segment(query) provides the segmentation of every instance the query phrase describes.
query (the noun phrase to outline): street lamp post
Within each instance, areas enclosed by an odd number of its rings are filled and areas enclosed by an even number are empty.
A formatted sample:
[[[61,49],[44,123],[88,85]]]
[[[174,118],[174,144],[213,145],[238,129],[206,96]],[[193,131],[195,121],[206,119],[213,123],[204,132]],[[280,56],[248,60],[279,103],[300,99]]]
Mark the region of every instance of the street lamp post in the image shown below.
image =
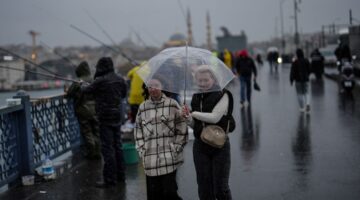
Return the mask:
[[[298,7],[298,3],[302,2],[300,1],[302,0],[294,0],[294,13],[295,29],[295,33],[294,37],[295,47],[298,48],[299,46],[300,40],[298,30],[298,21],[297,14],[299,10]]]

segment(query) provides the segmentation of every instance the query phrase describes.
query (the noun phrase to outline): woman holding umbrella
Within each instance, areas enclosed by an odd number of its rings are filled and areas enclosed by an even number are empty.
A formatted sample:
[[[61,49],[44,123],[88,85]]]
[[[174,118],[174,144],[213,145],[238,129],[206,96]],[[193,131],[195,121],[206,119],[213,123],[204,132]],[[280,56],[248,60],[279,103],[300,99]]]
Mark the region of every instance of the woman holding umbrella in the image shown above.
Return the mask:
[[[194,130],[195,141],[193,147],[193,155],[197,178],[198,188],[198,192],[200,200],[225,200],[232,199],[229,183],[230,165],[230,143],[228,137],[222,148],[215,148],[203,142],[200,137],[202,130],[206,125],[215,124],[226,130],[228,125],[226,120],[223,119],[228,111],[229,105],[233,103],[230,99],[232,100],[232,94],[225,89],[221,90],[219,86],[214,72],[209,65],[198,66],[195,72],[195,79],[198,85],[200,92],[193,95],[191,103],[192,113],[186,105],[182,108],[182,114],[188,121]]]

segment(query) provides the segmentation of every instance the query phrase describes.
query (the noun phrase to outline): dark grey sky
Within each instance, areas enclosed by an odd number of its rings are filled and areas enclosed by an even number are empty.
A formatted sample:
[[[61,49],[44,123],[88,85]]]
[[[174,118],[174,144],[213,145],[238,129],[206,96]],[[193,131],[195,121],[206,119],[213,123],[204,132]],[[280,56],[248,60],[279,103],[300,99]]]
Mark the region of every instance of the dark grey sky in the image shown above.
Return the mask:
[[[189,8],[192,16],[193,32],[196,44],[204,44],[206,39],[205,20],[206,12],[210,11],[213,39],[215,43],[215,36],[223,34],[218,27],[225,26],[234,34],[238,34],[243,29],[246,33],[250,41],[266,40],[280,33],[280,1],[284,1],[283,5],[284,15],[284,31],[291,34],[294,30],[294,21],[291,17],[294,12],[294,0],[60,0],[0,0],[0,45],[16,43],[22,43],[31,44],[31,39],[27,32],[31,29],[41,33],[39,40],[46,42],[49,46],[90,45],[98,44],[72,29],[69,25],[73,24],[92,34],[106,43],[111,43],[86,13],[89,12],[115,41],[119,42],[130,35],[136,43],[137,39],[133,33],[135,29],[148,45],[160,46],[171,35],[176,32],[186,33],[186,25],[180,4],[185,10]],[[352,9],[353,17],[357,19],[356,23],[360,24],[360,0],[303,0],[299,6],[301,10],[299,14],[299,32],[312,32],[320,30],[321,26],[333,23],[342,24],[349,23],[349,9]]]

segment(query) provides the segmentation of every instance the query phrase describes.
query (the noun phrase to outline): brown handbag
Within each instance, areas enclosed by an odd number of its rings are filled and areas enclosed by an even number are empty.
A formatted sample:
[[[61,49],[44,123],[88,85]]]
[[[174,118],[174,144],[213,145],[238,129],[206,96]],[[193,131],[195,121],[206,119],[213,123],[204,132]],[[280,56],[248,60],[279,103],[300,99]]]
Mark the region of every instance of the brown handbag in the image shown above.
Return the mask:
[[[227,137],[225,132],[220,126],[214,125],[208,125],[204,127],[201,133],[200,137],[203,142],[213,147],[220,148],[222,148],[224,145],[226,141],[226,137]]]

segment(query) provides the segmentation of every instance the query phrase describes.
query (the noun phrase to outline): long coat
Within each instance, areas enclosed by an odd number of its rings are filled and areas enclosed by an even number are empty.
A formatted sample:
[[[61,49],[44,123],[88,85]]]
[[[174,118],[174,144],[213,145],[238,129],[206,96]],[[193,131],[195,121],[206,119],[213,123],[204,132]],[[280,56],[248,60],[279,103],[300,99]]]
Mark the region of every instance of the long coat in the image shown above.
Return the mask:
[[[149,99],[143,102],[139,107],[134,133],[134,137],[136,142],[136,147],[142,160],[146,175],[151,176],[158,176],[171,173],[177,169],[183,162],[183,146],[187,143],[188,137],[186,129],[187,127],[185,120],[181,115],[179,104],[174,99],[167,97],[163,94],[159,101],[153,101]]]

